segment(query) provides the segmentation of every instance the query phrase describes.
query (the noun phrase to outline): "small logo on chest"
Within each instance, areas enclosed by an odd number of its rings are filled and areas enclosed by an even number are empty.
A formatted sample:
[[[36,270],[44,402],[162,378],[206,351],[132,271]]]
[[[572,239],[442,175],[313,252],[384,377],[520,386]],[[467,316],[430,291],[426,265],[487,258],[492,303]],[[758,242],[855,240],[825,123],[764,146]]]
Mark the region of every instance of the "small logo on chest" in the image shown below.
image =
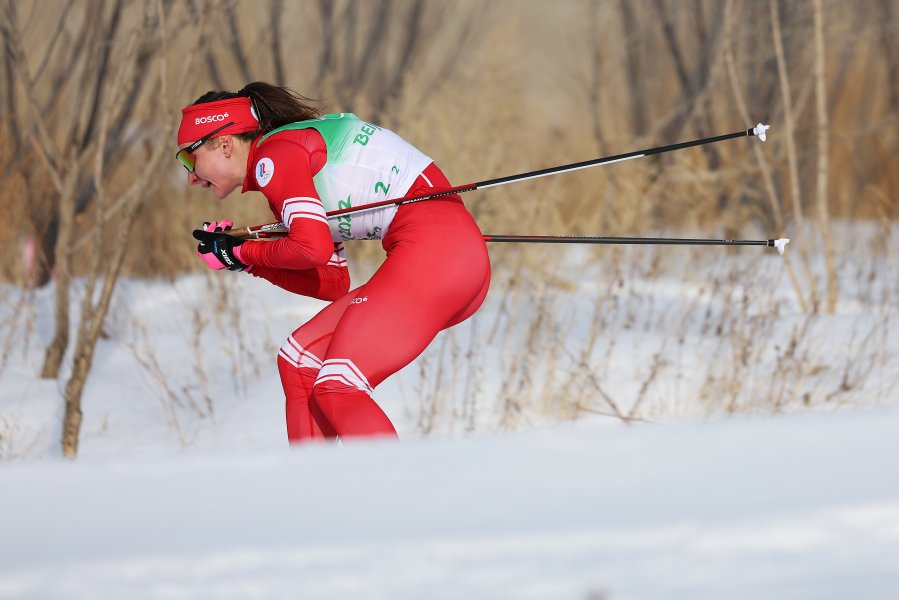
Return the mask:
[[[255,170],[255,177],[260,188],[265,187],[272,179],[274,172],[274,163],[270,158],[264,157],[258,161]]]

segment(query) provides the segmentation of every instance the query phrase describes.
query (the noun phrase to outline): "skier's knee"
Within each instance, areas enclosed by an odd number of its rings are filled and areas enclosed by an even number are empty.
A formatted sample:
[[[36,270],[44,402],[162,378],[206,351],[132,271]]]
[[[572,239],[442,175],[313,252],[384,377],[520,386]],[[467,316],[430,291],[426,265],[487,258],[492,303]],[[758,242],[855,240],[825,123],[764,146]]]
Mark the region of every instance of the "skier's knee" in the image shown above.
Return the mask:
[[[278,353],[279,365],[283,362],[292,367],[298,369],[305,368],[312,369],[317,372],[322,368],[322,360],[310,351],[299,344],[293,336],[289,336],[282,346],[279,349]]]

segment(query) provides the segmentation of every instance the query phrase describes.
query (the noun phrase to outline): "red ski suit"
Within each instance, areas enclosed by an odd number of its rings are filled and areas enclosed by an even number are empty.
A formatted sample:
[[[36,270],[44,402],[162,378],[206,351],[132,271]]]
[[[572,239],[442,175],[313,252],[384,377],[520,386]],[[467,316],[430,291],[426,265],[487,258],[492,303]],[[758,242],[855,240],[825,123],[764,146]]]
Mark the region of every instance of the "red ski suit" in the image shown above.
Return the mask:
[[[490,277],[489,259],[481,231],[457,195],[399,206],[381,242],[387,258],[368,282],[349,292],[349,276],[341,242],[329,226],[313,178],[327,163],[327,148],[321,135],[314,129],[280,131],[252,147],[243,191],[259,190],[266,196],[273,214],[289,226],[289,236],[273,242],[245,242],[240,248],[240,259],[249,265],[251,273],[294,293],[333,301],[314,317],[294,331],[279,351],[278,365],[286,397],[287,432],[290,441],[351,436],[396,435],[393,425],[372,397],[372,391],[382,381],[414,360],[442,330],[465,320],[479,308],[487,293]],[[398,196],[426,193],[430,188],[446,188],[452,186],[434,163],[429,163],[408,191],[399,190]]]

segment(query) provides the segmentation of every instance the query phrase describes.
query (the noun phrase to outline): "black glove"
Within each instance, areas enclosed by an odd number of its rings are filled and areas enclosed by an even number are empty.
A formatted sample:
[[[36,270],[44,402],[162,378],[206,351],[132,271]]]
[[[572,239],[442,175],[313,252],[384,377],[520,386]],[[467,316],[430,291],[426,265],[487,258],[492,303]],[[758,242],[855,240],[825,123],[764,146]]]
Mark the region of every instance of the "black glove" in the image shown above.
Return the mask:
[[[239,260],[234,253],[234,249],[242,244],[244,240],[233,237],[221,231],[216,228],[216,231],[207,231],[199,229],[193,231],[193,237],[199,241],[197,252],[200,254],[205,254],[212,253],[224,267],[230,270],[237,270],[242,271],[249,267]]]

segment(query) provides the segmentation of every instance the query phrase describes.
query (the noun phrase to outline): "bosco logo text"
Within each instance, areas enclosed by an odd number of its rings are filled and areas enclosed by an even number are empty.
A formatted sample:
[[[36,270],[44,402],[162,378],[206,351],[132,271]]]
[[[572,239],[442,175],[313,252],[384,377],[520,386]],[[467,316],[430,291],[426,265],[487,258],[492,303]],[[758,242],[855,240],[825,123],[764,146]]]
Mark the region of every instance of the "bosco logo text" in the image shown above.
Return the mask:
[[[229,115],[227,112],[222,114],[214,115],[209,116],[199,117],[195,119],[195,124],[197,125],[214,122],[220,122],[225,120]]]

